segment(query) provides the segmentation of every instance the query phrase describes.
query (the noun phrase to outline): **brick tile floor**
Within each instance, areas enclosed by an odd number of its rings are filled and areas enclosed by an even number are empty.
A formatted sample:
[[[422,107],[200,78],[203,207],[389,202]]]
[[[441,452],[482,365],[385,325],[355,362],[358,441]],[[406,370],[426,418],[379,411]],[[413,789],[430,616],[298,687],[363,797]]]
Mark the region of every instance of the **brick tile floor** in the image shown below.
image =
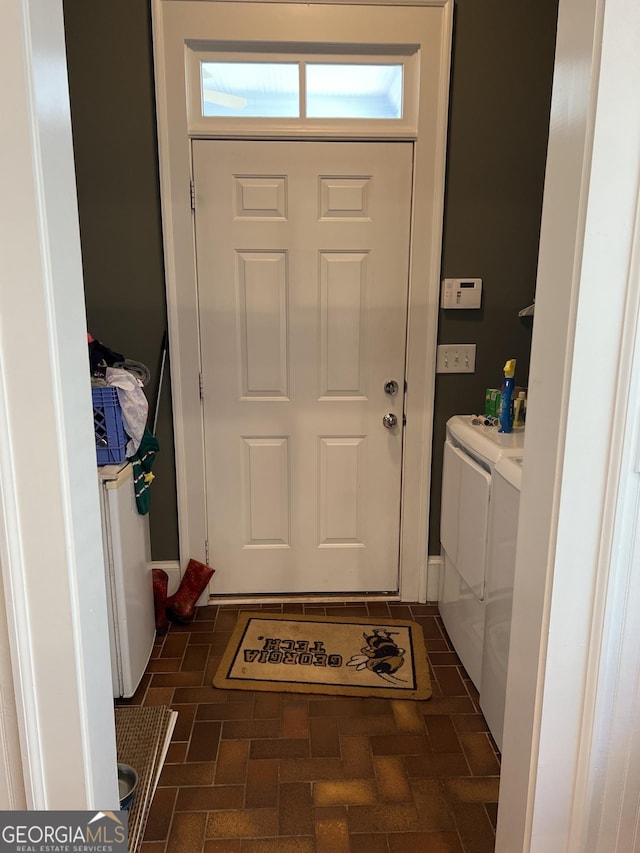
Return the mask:
[[[168,634],[157,639],[152,658],[131,704],[169,704],[180,714],[150,814],[141,853],[415,853],[490,853],[494,850],[500,765],[498,751],[479,708],[477,693],[450,644],[435,605],[375,602],[364,604],[327,605],[211,606],[199,609],[197,619],[189,626],[172,626]],[[432,678],[433,697],[426,701],[219,690],[210,684],[240,609],[412,618],[423,627]]]

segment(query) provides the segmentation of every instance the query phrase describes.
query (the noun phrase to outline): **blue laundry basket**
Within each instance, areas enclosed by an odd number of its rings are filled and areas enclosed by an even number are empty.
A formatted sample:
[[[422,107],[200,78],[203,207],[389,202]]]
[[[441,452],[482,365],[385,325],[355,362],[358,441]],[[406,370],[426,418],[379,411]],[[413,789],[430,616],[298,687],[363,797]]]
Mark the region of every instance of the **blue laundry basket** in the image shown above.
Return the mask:
[[[125,450],[127,442],[127,437],[124,429],[121,410],[116,389],[109,386],[92,387],[94,420],[97,460],[98,465],[116,464],[125,461],[126,457]]]

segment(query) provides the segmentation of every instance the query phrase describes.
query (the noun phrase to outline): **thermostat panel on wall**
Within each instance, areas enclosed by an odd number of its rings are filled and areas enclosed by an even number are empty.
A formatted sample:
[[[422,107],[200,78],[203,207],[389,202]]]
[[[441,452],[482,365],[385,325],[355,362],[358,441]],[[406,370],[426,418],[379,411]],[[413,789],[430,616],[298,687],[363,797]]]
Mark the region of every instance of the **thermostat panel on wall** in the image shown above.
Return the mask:
[[[442,308],[447,309],[453,308],[458,309],[477,309],[481,308],[482,279],[478,278],[449,278],[442,281],[442,289],[441,304]]]

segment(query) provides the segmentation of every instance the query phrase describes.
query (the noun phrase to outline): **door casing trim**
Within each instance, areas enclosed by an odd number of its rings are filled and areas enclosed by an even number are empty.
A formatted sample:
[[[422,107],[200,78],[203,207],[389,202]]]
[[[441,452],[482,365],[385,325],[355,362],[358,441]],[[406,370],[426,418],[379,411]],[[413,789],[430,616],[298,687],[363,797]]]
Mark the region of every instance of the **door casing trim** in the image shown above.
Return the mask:
[[[190,139],[187,130],[185,64],[184,53],[186,40],[196,38],[236,41],[313,40],[339,36],[344,43],[426,43],[427,28],[438,33],[438,50],[423,51],[419,85],[435,105],[436,121],[419,114],[415,140],[407,334],[407,379],[405,445],[403,467],[399,592],[401,600],[418,600],[421,578],[426,571],[435,370],[445,172],[446,137],[453,9],[452,0],[411,4],[399,3],[336,3],[328,6],[304,2],[257,2],[249,17],[235,3],[210,0],[154,0],[152,6],[159,154],[168,322],[171,347],[171,375],[175,440],[180,561],[183,567],[190,558],[205,560],[207,540],[203,429],[199,376],[200,366],[195,258],[190,191],[191,170]],[[290,15],[292,5],[299,6],[299,14]]]

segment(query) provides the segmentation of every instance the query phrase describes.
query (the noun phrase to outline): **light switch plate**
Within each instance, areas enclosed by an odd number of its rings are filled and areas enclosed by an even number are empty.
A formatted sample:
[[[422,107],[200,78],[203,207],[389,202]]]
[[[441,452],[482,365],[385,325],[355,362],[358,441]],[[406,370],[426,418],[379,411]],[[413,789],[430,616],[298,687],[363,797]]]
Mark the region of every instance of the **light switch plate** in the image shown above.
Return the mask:
[[[437,352],[436,373],[475,373],[476,344],[447,344],[437,346]]]

